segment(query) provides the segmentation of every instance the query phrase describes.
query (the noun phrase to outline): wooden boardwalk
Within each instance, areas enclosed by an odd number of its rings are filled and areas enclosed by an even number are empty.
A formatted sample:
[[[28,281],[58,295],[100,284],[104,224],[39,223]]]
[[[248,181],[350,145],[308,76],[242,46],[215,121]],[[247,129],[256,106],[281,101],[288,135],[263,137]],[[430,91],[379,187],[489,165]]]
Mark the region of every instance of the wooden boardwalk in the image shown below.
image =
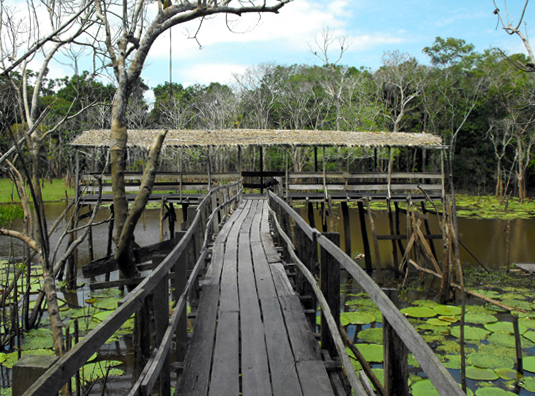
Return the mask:
[[[179,379],[176,395],[215,395],[220,396],[277,395],[334,395],[326,369],[321,357],[319,346],[306,319],[299,298],[294,292],[269,232],[267,202],[263,200],[245,200],[222,227],[215,240],[210,267],[202,284],[202,290],[192,339],[184,364],[184,369]]]

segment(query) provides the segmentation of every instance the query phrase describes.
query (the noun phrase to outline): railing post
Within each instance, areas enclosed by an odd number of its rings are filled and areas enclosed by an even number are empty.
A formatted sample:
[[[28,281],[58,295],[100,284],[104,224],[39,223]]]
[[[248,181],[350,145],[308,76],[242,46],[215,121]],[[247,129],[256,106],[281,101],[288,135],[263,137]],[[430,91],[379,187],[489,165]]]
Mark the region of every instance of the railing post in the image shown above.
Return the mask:
[[[388,321],[383,316],[383,335],[384,357],[384,388],[388,396],[409,396],[408,381],[408,355],[407,348]],[[382,289],[395,304],[397,297],[397,289]]]
[[[174,281],[174,299],[177,303],[187,283],[187,278],[188,256],[187,251],[184,251],[175,264],[174,270],[175,274]],[[180,317],[178,325],[175,333],[176,347],[176,360],[179,362],[183,362],[185,357],[187,346],[187,313],[186,309]]]
[[[154,289],[153,293],[153,304],[155,323],[155,327],[154,331],[156,336],[156,344],[159,348],[166,330],[169,325],[169,278],[167,274]],[[162,367],[159,378],[159,396],[170,396],[170,358],[169,353],[165,357],[165,362]],[[157,255],[153,260],[153,268],[159,265],[165,257]]]
[[[297,255],[311,273],[315,275],[315,265],[317,262],[317,243],[315,239],[311,241],[300,227],[297,225],[294,229],[295,237],[295,246]],[[310,312],[310,315],[307,315],[311,325],[315,327],[316,319],[316,313],[317,301],[313,289],[304,276],[301,271],[298,270],[296,276],[296,285],[298,294],[307,298],[302,300],[304,308]]]
[[[321,290],[326,299],[337,326],[340,326],[340,263],[335,259],[323,248],[321,248],[320,273]],[[322,348],[327,349],[332,356],[338,356],[336,348],[331,335],[328,329],[325,319],[322,314],[321,323],[321,342]],[[340,245],[340,233],[328,232],[321,234],[338,246]]]

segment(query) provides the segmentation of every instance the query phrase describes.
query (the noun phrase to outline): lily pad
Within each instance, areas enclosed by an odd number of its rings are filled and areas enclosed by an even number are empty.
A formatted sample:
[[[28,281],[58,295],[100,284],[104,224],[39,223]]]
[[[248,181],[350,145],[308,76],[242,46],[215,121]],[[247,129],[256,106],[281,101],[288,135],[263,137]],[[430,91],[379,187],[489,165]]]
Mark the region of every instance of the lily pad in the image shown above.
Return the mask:
[[[434,318],[432,318],[428,320],[427,323],[434,326],[451,326],[451,323],[453,322],[445,321],[440,319]]]
[[[499,377],[493,370],[484,368],[479,368],[474,366],[470,366],[466,368],[466,377],[473,380],[486,381],[492,381],[498,379]]]
[[[496,356],[491,354],[474,353],[469,356],[472,363],[472,365],[476,366],[480,368],[488,368],[492,369],[501,368],[505,368],[512,369],[515,364],[513,360],[507,357]]]
[[[124,374],[124,370],[115,368],[113,368],[122,364],[122,362],[118,361],[102,361],[95,363],[90,363],[83,366],[83,378],[88,382],[96,380],[96,379],[105,377],[106,373],[110,376],[120,376]]]
[[[535,373],[535,356],[531,356],[523,358],[523,366],[524,370]]]
[[[478,324],[485,324],[497,322],[498,320],[494,315],[482,313],[473,313],[469,312],[465,314],[465,322],[467,323]]]
[[[503,304],[510,306],[510,307],[523,309],[528,311],[532,309],[533,309],[532,305],[530,302],[521,300],[512,299],[508,299],[506,300],[502,300]]]
[[[530,392],[535,392],[535,377],[524,377],[519,383],[521,387],[525,389]]]
[[[500,377],[501,378],[507,380],[514,380],[524,377],[514,369],[503,368],[499,368],[494,370]]]
[[[383,346],[375,344],[360,344],[360,343],[356,345],[359,350],[367,361],[371,363],[382,363],[384,359],[383,358]]]
[[[354,312],[345,312],[340,315],[340,316],[346,318],[349,322],[351,324],[356,324],[360,325],[369,324],[375,322],[376,320],[375,316],[372,315],[368,313]]]
[[[101,299],[97,299],[93,304],[94,307],[97,307],[101,309],[112,310],[116,310],[118,305],[118,302],[121,300],[117,297],[109,297],[107,298]]]
[[[484,327],[488,330],[492,332],[505,332],[514,333],[514,330],[512,322],[508,322],[500,321],[501,322],[489,323],[484,325]],[[522,334],[527,331],[527,328],[523,326],[519,325],[519,333]]]
[[[460,315],[461,313],[461,308],[455,306],[445,305],[438,305],[433,307],[433,310],[437,312],[439,315],[450,316]]]
[[[429,379],[424,379],[424,380],[414,383],[411,387],[411,392],[413,396],[440,396],[440,395],[434,386]]]
[[[361,339],[366,342],[376,344],[382,344],[383,342],[383,329],[381,328],[369,328],[371,329],[366,329],[359,332],[358,335],[359,339]]]
[[[93,317],[95,319],[99,322],[101,322],[103,321],[115,311],[101,311],[99,312],[94,314]]]
[[[535,320],[530,318],[522,318],[520,319],[519,320],[519,325],[521,325],[529,329],[530,330],[535,330]]]
[[[443,321],[446,321],[451,323],[455,323],[459,321],[459,318],[455,316],[439,316],[439,319]]]
[[[531,341],[531,342],[535,342],[535,331],[527,331],[521,335],[524,337]]]
[[[344,327],[350,324],[348,319],[344,316],[341,315],[340,318],[340,324],[343,328]]]
[[[489,387],[485,388],[481,388],[477,390],[476,391],[475,396],[517,396],[516,394],[505,390],[501,388],[493,387]]]
[[[461,356],[459,355],[445,355],[445,362],[443,363],[446,368],[451,369],[461,369]],[[470,364],[470,359],[468,358],[467,357],[466,364]]]
[[[516,352],[515,348],[508,347],[490,343],[492,344],[488,344],[480,345],[478,352],[486,354],[489,354],[497,356],[501,356],[510,358],[514,360],[516,359]]]
[[[412,302],[412,305],[423,307],[433,308],[434,307],[438,305],[438,303],[434,301],[430,300],[416,300]]]
[[[515,338],[513,334],[506,332],[495,332],[490,335],[487,339],[491,343],[493,343],[511,348],[515,348]],[[521,339],[521,344],[522,348],[531,348],[535,346],[535,344],[522,336]]]
[[[430,308],[424,307],[410,307],[402,309],[401,308],[401,313],[405,314],[404,315],[418,318],[422,318],[433,317],[437,315],[437,312]]]
[[[354,354],[350,348],[346,347],[346,351],[352,363],[354,370],[358,372],[358,371],[362,370],[362,367],[360,363],[357,359]]]
[[[482,340],[486,338],[490,333],[489,331],[477,327],[469,326],[464,326],[464,336],[466,340]],[[460,327],[455,327],[451,329],[451,335],[457,338],[460,338]]]

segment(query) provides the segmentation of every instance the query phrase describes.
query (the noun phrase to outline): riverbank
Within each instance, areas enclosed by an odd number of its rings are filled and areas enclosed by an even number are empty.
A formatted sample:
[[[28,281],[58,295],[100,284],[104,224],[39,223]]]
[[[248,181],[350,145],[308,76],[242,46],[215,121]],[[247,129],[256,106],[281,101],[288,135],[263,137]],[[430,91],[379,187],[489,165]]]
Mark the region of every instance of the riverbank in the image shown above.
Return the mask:
[[[44,181],[42,185],[42,193],[44,202],[57,202],[65,199],[66,194],[70,197],[74,197],[74,188],[68,187],[63,179],[54,179],[51,181]],[[9,178],[2,178],[0,181],[0,204],[21,203],[15,186]],[[31,201],[31,195],[28,187],[25,188]]]

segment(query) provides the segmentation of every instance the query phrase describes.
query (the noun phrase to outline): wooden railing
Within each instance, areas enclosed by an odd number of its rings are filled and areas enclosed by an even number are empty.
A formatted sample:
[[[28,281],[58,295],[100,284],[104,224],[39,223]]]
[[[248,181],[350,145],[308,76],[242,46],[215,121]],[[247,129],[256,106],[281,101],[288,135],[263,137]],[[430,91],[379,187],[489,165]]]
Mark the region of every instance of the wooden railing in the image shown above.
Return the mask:
[[[152,190],[155,191],[177,191],[192,190],[196,191],[201,190],[209,190],[222,183],[236,180],[240,178],[240,173],[216,173],[212,174],[193,172],[159,172],[156,176],[156,180]],[[112,191],[111,178],[111,174],[95,173],[80,174],[80,181],[86,192],[94,192],[98,191],[98,180],[102,180],[102,191],[107,192]],[[139,191],[140,184],[143,174],[139,172],[125,172],[125,190],[128,192],[134,192]]]
[[[328,338],[322,334],[322,349],[326,340],[333,342],[352,387],[357,395],[366,394],[360,381],[356,375],[341,340],[339,322],[339,283],[337,292],[328,291],[333,280],[321,274],[321,291],[313,275],[319,243],[322,250],[330,256],[334,262],[344,268],[371,298],[383,315],[383,331],[385,350],[385,394],[408,394],[408,387],[405,392],[401,389],[408,386],[408,371],[399,367],[407,365],[406,348],[396,349],[403,344],[414,356],[439,393],[444,396],[465,395],[459,386],[423,339],[384,292],[351,257],[346,254],[326,235],[309,226],[286,202],[270,191],[269,198],[273,222],[281,238],[288,246],[289,259],[297,265],[301,276],[297,280],[297,289],[303,294],[313,291],[312,299],[317,298],[322,312],[321,332],[328,328],[330,334]],[[336,275],[337,271],[322,263],[322,271],[330,271]]]
[[[145,363],[140,374],[128,395],[149,395],[158,378],[169,378],[170,367],[168,358],[174,333],[177,334],[177,345],[186,343],[178,335],[184,336],[186,331],[186,305],[187,297],[195,284],[206,259],[211,235],[219,229],[219,225],[230,211],[230,206],[241,200],[243,188],[240,181],[218,187],[208,193],[197,208],[196,214],[184,236],[167,257],[132,291],[120,301],[116,310],[62,357],[25,392],[23,396],[54,396],[103,344],[135,313],[136,320],[146,324],[155,322],[156,329],[149,329],[145,342],[150,343],[150,338],[156,336],[156,346],[147,354],[151,356]],[[168,275],[173,268],[175,273],[175,308],[169,322],[169,312]],[[169,395],[169,381],[161,381],[161,386],[168,388],[159,395]],[[190,266],[191,274],[187,278],[188,259],[196,264]],[[165,299],[165,304],[156,304],[157,299]]]

